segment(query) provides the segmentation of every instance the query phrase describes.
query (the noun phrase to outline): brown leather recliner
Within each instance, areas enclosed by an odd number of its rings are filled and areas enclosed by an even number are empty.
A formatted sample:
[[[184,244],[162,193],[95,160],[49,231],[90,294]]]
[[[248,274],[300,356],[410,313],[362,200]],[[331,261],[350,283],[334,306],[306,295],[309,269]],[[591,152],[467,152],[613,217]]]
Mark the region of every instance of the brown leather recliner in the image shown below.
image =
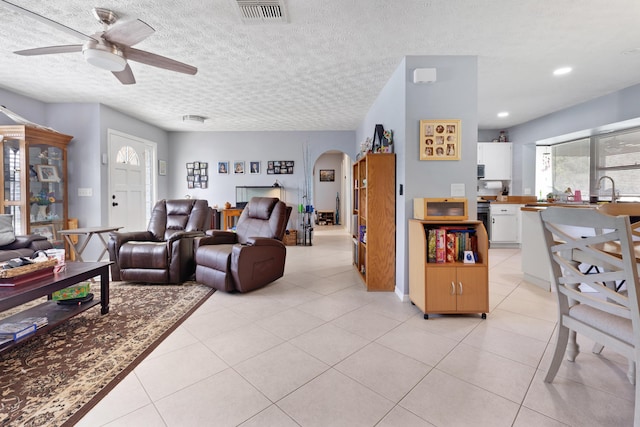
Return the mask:
[[[236,232],[217,230],[206,231],[207,237],[196,238],[196,281],[222,291],[230,292],[234,291],[247,292],[264,286],[283,276],[286,256],[286,248],[282,241],[291,210],[291,208],[277,198],[261,197],[253,197],[246,206],[238,220]]]
[[[207,200],[183,199],[181,200],[162,200],[157,202],[153,209],[147,231],[131,232],[111,232],[108,247],[110,260],[114,262],[111,267],[112,280],[119,280],[152,283],[182,283],[192,277],[195,270],[194,251],[194,237],[203,236],[209,213]]]

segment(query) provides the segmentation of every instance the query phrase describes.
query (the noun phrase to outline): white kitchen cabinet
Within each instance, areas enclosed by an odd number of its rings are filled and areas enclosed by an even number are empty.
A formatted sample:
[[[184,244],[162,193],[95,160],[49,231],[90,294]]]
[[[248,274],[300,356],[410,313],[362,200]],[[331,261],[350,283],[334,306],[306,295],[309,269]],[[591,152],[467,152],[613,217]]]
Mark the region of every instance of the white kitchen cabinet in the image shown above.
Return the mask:
[[[512,204],[492,203],[490,206],[490,219],[491,227],[490,238],[491,244],[498,244],[502,246],[512,246],[517,247],[520,243],[520,209],[522,205],[518,204]]]
[[[479,142],[477,145],[477,164],[485,164],[484,180],[512,180],[512,143],[491,143]]]

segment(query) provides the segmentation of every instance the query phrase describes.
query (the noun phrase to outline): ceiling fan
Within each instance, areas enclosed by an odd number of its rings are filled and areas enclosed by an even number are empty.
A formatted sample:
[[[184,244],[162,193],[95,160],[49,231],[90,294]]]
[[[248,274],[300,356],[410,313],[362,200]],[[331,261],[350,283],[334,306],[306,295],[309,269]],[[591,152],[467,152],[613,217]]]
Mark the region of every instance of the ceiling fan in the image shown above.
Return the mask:
[[[83,40],[84,44],[52,46],[16,51],[16,54],[28,56],[77,52],[82,52],[85,59],[90,64],[112,72],[122,84],[132,84],[136,82],[132,71],[127,61],[131,60],[156,67],[187,74],[195,75],[197,71],[196,67],[145,51],[131,47],[152,35],[155,31],[152,27],[139,19],[115,25],[119,17],[112,11],[102,8],[94,8],[93,13],[97,20],[103,24],[103,31],[99,31],[91,35],[87,35],[36,13],[4,0],[0,0],[1,4],[8,8],[30,17]]]

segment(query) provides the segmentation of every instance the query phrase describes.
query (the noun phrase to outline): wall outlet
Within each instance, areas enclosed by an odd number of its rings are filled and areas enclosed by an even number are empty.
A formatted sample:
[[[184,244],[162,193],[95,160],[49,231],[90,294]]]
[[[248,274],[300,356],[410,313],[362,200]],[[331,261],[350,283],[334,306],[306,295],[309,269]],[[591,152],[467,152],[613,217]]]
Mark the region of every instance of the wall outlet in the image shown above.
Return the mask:
[[[91,197],[92,195],[92,188],[78,188],[78,196],[81,197]]]

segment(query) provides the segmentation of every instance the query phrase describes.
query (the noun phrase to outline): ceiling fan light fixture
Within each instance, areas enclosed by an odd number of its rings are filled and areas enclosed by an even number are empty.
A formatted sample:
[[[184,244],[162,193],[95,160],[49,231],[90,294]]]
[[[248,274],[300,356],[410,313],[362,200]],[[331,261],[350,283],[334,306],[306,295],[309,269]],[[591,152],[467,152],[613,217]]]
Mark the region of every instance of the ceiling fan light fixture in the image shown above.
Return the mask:
[[[103,69],[114,72],[119,72],[124,70],[127,64],[127,62],[120,49],[113,45],[109,46],[91,40],[84,45],[83,50],[83,55],[86,61],[90,64]]]
[[[204,123],[204,121],[208,118],[203,116],[197,115],[183,115],[182,119],[184,123],[189,121],[194,122]]]

